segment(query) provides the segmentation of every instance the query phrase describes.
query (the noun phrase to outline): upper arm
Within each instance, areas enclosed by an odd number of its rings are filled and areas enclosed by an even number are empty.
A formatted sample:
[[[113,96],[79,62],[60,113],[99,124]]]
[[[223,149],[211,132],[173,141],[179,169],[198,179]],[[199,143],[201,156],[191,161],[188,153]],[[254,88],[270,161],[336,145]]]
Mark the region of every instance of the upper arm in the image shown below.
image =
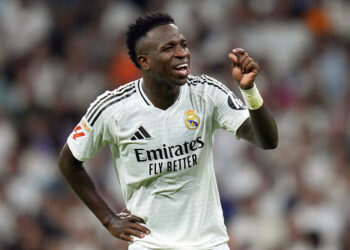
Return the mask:
[[[114,98],[112,92],[106,92],[100,96],[91,104],[86,113],[70,134],[67,140],[67,144],[69,147],[70,151],[75,158],[81,161],[85,161],[89,159],[93,156],[99,151],[106,145],[112,143],[115,138],[110,130],[108,122],[113,112],[109,112],[113,106],[108,98]]]
[[[230,132],[236,134],[237,130],[245,120],[249,117],[249,113],[247,109],[241,100],[229,89],[222,83],[215,79],[205,75],[200,76],[202,77],[195,77],[191,80],[194,82],[194,85],[201,83],[202,89],[202,94],[211,104],[213,112],[213,130],[221,128]]]
[[[267,107],[264,104],[262,107],[256,110],[250,111],[250,116],[240,127],[237,131],[236,135],[250,142],[263,149],[273,149],[277,147],[278,141],[278,135],[277,126]]]
[[[66,165],[77,165],[82,164],[82,162],[75,158],[70,149],[67,143],[66,142],[62,149],[59,156],[58,162],[60,167]]]
[[[247,118],[238,129],[236,133],[236,134],[238,137],[243,139],[254,144],[256,144],[256,142],[253,131],[251,123],[251,119],[249,118]]]

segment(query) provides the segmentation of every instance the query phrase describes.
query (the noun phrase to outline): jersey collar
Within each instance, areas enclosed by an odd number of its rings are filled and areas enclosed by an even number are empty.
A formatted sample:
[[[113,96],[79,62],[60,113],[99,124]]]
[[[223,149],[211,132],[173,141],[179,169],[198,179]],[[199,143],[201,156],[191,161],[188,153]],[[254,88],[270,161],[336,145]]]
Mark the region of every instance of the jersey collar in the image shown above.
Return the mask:
[[[146,104],[147,105],[156,108],[144,92],[142,86],[143,80],[141,77],[141,79],[137,81],[136,86],[137,90],[140,94],[143,100]],[[179,95],[177,99],[169,108],[170,108],[176,104],[180,99],[182,95],[183,89],[183,85],[180,89],[180,91]]]

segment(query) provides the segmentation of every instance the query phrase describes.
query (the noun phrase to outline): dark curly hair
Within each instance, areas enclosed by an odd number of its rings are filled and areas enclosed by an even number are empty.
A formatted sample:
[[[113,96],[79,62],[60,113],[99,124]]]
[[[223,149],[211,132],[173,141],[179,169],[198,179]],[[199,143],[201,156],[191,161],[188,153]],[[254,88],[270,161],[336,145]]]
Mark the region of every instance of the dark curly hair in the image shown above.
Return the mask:
[[[157,12],[152,12],[147,14],[136,19],[135,22],[130,24],[127,31],[126,36],[126,44],[128,49],[128,53],[130,58],[137,68],[141,68],[137,61],[136,48],[136,44],[139,39],[147,34],[151,30],[159,26],[167,24],[174,24],[173,18],[169,15],[165,13]]]

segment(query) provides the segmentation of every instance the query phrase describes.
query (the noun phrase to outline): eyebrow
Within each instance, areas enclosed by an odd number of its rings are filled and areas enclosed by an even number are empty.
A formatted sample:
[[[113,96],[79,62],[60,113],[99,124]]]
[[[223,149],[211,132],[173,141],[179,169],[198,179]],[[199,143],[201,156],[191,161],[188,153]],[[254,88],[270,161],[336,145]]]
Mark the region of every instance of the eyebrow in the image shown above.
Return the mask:
[[[171,40],[166,43],[162,45],[161,45],[160,49],[162,49],[167,46],[176,44],[181,43],[185,41],[187,41],[186,38],[183,37],[179,40]]]

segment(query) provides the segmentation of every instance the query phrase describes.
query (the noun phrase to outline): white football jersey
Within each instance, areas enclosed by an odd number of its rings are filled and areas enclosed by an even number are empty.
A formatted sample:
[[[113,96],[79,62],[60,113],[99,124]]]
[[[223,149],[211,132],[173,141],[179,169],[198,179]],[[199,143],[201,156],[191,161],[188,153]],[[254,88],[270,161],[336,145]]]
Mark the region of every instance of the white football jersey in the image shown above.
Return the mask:
[[[68,145],[74,156],[82,162],[90,158],[103,147],[108,144],[111,149],[117,175],[127,209],[134,215],[143,219],[151,233],[142,239],[136,238],[133,244],[150,248],[193,249],[209,249],[228,241],[213,165],[213,134],[216,128],[222,128],[235,134],[240,125],[249,117],[249,112],[243,103],[224,85],[213,78],[203,75],[199,77],[190,75],[186,84],[180,88],[180,94],[175,103],[166,110],[162,110],[154,106],[142,90],[142,79],[131,82],[113,91],[107,91],[96,99],[90,106],[86,114],[68,138]]]

